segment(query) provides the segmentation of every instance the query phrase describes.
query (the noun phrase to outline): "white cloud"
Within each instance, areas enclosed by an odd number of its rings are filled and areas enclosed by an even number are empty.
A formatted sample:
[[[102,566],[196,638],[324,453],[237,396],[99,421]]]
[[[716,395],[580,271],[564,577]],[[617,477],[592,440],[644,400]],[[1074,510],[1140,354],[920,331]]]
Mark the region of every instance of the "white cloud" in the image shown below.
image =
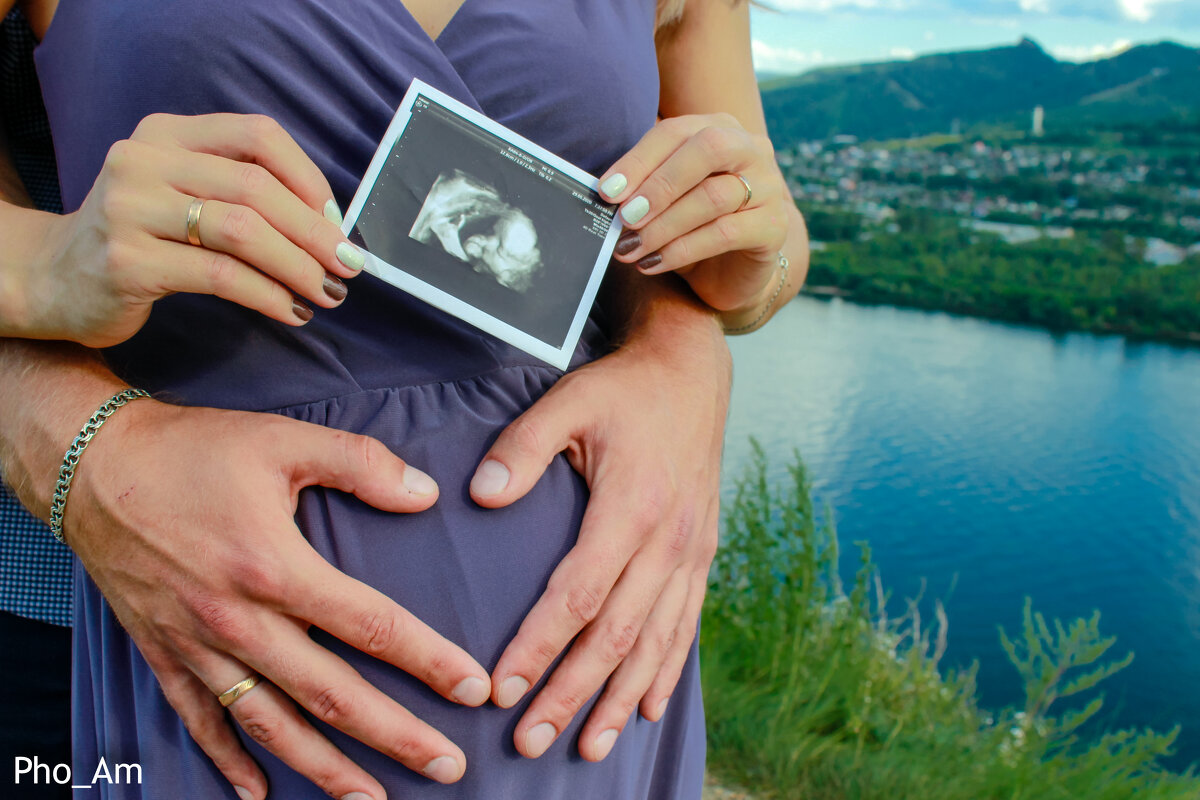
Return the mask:
[[[912,48],[904,47],[892,47],[886,52],[890,57],[903,60],[910,60],[914,58],[916,54]]]
[[[1155,7],[1168,2],[1177,2],[1177,0],[1116,0],[1119,9],[1124,16],[1134,21],[1145,22],[1151,19],[1155,12]]]
[[[1025,12],[1048,13],[1050,12],[1048,0],[1018,0],[1018,4],[1020,9]]]
[[[1110,57],[1126,50],[1132,45],[1128,39],[1116,39],[1110,44],[1078,45],[1063,45],[1050,48],[1051,53],[1060,60],[1080,62]]]
[[[774,46],[757,39],[752,42],[752,53],[755,70],[766,72],[796,72],[823,62],[826,58],[820,50],[804,51],[795,48]]]

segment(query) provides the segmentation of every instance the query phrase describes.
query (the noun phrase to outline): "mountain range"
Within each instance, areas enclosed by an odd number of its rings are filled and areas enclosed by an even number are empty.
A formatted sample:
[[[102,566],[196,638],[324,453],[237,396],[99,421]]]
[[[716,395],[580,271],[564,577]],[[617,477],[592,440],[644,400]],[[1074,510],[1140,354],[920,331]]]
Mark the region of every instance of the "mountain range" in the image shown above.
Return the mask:
[[[760,82],[768,126],[777,147],[846,133],[868,140],[911,137],[987,125],[1028,128],[1033,107],[1043,106],[1047,131],[1081,125],[1147,123],[1167,118],[1200,118],[1200,49],[1169,42],[1137,46],[1105,59],[1082,63],[1058,61],[1032,40],[1025,37],[1015,45],[975,51],[932,54],[909,60],[818,69],[797,76],[767,79]]]

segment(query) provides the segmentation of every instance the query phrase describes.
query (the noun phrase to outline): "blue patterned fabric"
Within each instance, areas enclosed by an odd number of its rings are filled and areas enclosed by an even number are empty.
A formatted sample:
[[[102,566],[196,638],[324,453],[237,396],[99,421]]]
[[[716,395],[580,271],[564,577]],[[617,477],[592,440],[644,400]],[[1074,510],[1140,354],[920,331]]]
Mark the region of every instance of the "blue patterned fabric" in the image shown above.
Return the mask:
[[[43,210],[61,213],[62,205],[50,133],[34,67],[32,54],[36,41],[20,11],[12,11],[0,24],[0,121],[9,150],[18,172],[36,206]],[[53,539],[47,526],[26,511],[7,488],[0,483],[0,610],[61,626],[71,626],[71,550]]]

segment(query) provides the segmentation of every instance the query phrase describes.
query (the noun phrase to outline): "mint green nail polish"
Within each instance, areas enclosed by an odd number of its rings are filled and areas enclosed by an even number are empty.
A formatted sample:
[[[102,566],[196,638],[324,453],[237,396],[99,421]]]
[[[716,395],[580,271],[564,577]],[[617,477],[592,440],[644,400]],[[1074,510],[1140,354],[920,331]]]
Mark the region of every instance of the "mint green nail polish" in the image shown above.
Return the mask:
[[[643,196],[639,195],[627,203],[621,210],[621,215],[626,224],[633,225],[642,219],[648,212],[650,208],[648,200]]]
[[[335,200],[329,199],[325,205],[323,213],[327,220],[340,227],[343,222],[343,216]]]
[[[627,178],[622,173],[615,173],[603,182],[600,187],[601,192],[609,198],[614,198],[624,191],[628,184]]]
[[[347,242],[341,242],[336,249],[336,255],[339,261],[349,268],[355,270],[361,270],[365,263],[365,257],[359,249]]]

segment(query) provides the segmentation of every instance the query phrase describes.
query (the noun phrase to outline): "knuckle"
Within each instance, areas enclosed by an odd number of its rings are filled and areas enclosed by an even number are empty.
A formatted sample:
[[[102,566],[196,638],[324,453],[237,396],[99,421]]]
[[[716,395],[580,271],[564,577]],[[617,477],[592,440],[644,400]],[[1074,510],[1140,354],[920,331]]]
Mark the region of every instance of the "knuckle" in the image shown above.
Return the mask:
[[[128,138],[114,142],[110,147],[105,158],[104,167],[109,171],[115,174],[123,174],[137,159],[138,144]]]
[[[695,141],[705,155],[713,161],[723,161],[728,151],[729,145],[729,137],[726,131],[717,127],[709,126],[698,132],[695,137]]]
[[[323,243],[327,226],[331,224],[322,217],[314,217],[309,224],[305,232],[303,243],[306,249],[311,251],[320,249]]]
[[[733,114],[723,111],[713,113],[712,117],[713,125],[725,128],[734,128],[741,127],[739,120]]]
[[[656,651],[660,657],[665,657],[670,651],[676,640],[677,636],[675,627],[661,632],[654,638],[654,645]]]
[[[240,169],[237,177],[239,190],[243,199],[250,200],[260,196],[267,186],[271,178],[270,173],[263,167],[257,164],[244,164]]]
[[[667,198],[675,198],[679,189],[679,185],[675,178],[665,170],[659,170],[651,177],[650,184],[651,191],[658,197]]]
[[[726,216],[718,219],[715,224],[715,231],[720,242],[726,247],[730,247],[736,244],[740,238],[741,228],[740,223],[735,220],[732,216]]]
[[[274,750],[282,735],[280,721],[274,714],[252,708],[239,707],[243,703],[239,703],[232,706],[236,710],[235,717],[242,728],[251,739],[268,750]]]
[[[345,463],[349,469],[356,472],[361,470],[369,474],[381,466],[386,448],[377,440],[371,437],[343,432],[337,432],[342,446]]]
[[[627,720],[631,717],[638,707],[639,699],[624,693],[619,694],[619,695],[612,697],[607,701],[613,719],[623,722]]]
[[[723,213],[732,203],[728,192],[723,185],[726,181],[709,178],[702,182],[701,186],[709,203],[714,210]]]
[[[230,293],[236,282],[236,272],[239,267],[238,262],[232,257],[227,254],[209,250],[205,256],[206,261],[205,266],[206,275],[214,294],[224,297]]]
[[[370,612],[361,619],[358,625],[359,640],[363,643],[361,649],[368,654],[378,657],[390,652],[397,640],[397,622],[393,615],[381,612]]]
[[[506,444],[514,449],[518,455],[525,458],[536,458],[542,451],[542,444],[543,436],[542,427],[539,423],[527,416],[521,416],[511,423],[506,432]]]
[[[197,622],[211,640],[227,645],[240,641],[245,630],[245,625],[238,613],[225,601],[212,597],[196,600],[193,611]]]
[[[636,530],[645,531],[653,530],[660,525],[665,515],[667,502],[663,492],[651,490],[647,490],[631,513],[631,521]]]
[[[353,714],[354,704],[353,696],[342,688],[326,687],[318,692],[313,698],[310,710],[317,719],[334,727],[343,727]]]
[[[115,187],[108,190],[101,199],[100,208],[101,214],[110,224],[122,221],[130,217],[134,205],[135,199],[132,193],[121,188]]]
[[[566,723],[571,719],[591,696],[591,692],[578,686],[560,687],[552,699],[551,706],[551,720],[560,723],[555,726],[561,731],[566,727]]]
[[[256,153],[270,148],[276,143],[283,130],[279,123],[269,116],[261,114],[247,114],[245,118],[246,137]]]
[[[603,602],[603,594],[598,590],[590,586],[581,584],[570,587],[565,593],[564,608],[569,618],[581,627],[591,622],[597,615]]]
[[[658,126],[663,130],[672,135],[681,138],[687,135],[691,125],[686,117],[671,117],[661,121]]]
[[[418,738],[411,735],[403,735],[393,742],[389,743],[388,754],[393,760],[406,764],[421,763],[420,757],[426,749]]]
[[[625,622],[623,623],[614,623],[609,626],[604,637],[605,655],[609,663],[617,663],[624,660],[632,650],[638,639],[640,628],[634,622]]]
[[[671,563],[677,562],[691,547],[695,537],[695,517],[690,507],[685,504],[669,521],[666,527],[664,543],[665,554]]]
[[[547,639],[540,639],[531,646],[531,653],[536,664],[543,665],[548,664],[554,660],[559,654],[562,648],[552,641]]]
[[[229,242],[233,244],[244,244],[252,238],[252,231],[255,224],[254,213],[246,208],[238,206],[228,208],[221,225],[221,234]]]
[[[136,126],[131,138],[140,140],[152,137],[163,131],[170,123],[172,115],[160,112],[156,112],[148,115],[141,120]]]

